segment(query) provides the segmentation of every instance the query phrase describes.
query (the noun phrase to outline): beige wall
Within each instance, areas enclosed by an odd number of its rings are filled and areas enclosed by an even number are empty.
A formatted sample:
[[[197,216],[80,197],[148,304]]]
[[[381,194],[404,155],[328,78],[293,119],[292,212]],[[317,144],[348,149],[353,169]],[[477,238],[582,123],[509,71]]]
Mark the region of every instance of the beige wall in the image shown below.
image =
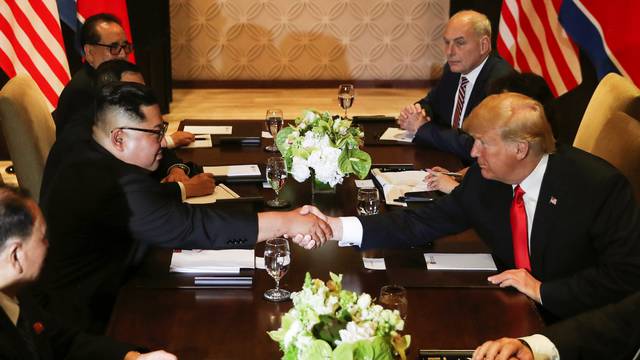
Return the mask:
[[[445,59],[440,45],[443,27],[448,17],[449,0],[186,0],[171,0],[172,69],[174,80],[309,80],[357,79],[362,80],[421,80],[434,78]]]

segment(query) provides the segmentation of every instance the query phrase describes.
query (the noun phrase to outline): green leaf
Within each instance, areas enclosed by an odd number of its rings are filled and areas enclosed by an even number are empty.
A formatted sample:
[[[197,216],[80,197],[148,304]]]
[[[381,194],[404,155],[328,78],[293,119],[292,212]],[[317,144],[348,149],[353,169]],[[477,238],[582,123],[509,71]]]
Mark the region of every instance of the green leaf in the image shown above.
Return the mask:
[[[352,343],[342,343],[333,351],[332,358],[334,360],[353,360],[354,358],[354,344]]]
[[[339,330],[346,328],[347,322],[336,318],[332,316],[328,315],[320,315],[319,318],[320,321],[313,326],[311,331],[313,335],[316,339],[320,339],[325,341],[333,346],[336,340],[340,339]]]
[[[354,149],[349,152],[349,160],[351,165],[354,172],[358,178],[362,179],[368,175],[371,165],[371,158],[369,154],[365,152],[358,149]]]
[[[332,353],[332,349],[330,345],[326,342],[321,340],[314,340],[308,348],[302,353],[300,357],[301,359],[316,360],[325,360],[331,359]]]
[[[372,342],[368,340],[361,340],[355,343],[354,354],[354,360],[374,360],[374,350]]]
[[[371,343],[371,346],[374,353],[372,359],[375,360],[393,360],[393,355],[391,346],[387,337],[375,337]]]
[[[286,152],[286,148],[288,148],[288,145],[284,143],[286,142],[287,138],[294,130],[293,128],[289,126],[280,130],[277,134],[275,139],[276,145],[279,151],[283,154]]]

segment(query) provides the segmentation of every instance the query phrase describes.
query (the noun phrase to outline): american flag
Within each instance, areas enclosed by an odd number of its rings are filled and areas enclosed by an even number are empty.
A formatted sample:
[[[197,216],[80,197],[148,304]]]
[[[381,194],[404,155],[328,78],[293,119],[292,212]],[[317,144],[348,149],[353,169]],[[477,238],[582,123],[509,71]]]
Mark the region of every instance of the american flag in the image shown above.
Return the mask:
[[[544,77],[555,95],[560,95],[575,87],[582,81],[578,53],[576,48],[569,38],[558,20],[558,13],[563,0],[504,0],[502,6],[497,47],[500,55],[512,64],[516,70],[523,72],[532,72]]]
[[[55,0],[1,0],[0,5],[0,67],[10,78],[20,74],[29,74],[37,84],[48,101],[51,109],[57,106],[58,96],[70,78],[70,76],[59,19],[58,10]]]

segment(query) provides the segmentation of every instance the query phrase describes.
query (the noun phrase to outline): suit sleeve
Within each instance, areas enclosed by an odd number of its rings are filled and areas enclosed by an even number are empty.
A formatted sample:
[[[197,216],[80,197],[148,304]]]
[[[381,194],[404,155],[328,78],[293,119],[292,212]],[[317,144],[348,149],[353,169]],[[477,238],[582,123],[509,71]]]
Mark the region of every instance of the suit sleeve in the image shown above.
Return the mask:
[[[413,142],[420,145],[424,145],[433,147],[439,150],[451,153],[462,159],[465,164],[469,164],[475,160],[469,155],[474,141],[473,137],[461,130],[443,126],[432,121],[421,126],[416,133]]]
[[[592,358],[609,359],[631,359],[640,347],[640,326],[638,320],[640,316],[640,293],[636,293],[622,301],[596,310],[591,311],[541,330],[541,333],[551,340],[559,351],[561,360],[568,360]]]
[[[363,226],[363,239],[361,249],[378,248],[402,248],[423,246],[434,240],[444,236],[459,233],[469,228],[470,224],[464,210],[465,189],[464,182],[450,194],[443,197],[434,202],[419,208],[393,211],[383,214],[359,218]]]
[[[567,317],[606,304],[614,302],[640,289],[640,211],[634,199],[629,183],[623,175],[618,173],[605,179],[593,194],[580,194],[580,196],[602,197],[603,201],[593,201],[596,215],[591,224],[584,224],[589,227],[587,240],[599,255],[596,263],[580,272],[542,283],[541,296],[543,305],[552,312],[563,317]]]

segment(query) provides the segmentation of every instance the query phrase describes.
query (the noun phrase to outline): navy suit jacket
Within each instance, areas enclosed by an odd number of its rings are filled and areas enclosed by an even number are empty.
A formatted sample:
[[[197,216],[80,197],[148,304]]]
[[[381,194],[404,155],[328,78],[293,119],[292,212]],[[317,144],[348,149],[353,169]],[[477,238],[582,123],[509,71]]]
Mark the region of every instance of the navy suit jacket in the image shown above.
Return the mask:
[[[459,129],[451,129],[451,123],[452,113],[461,73],[452,73],[447,63],[444,68],[442,77],[438,84],[422,99],[418,102],[431,118],[431,122],[425,124],[419,128],[413,141],[418,144],[431,146],[437,149],[455,154],[467,163],[473,162],[470,153],[473,142],[473,138]],[[511,65],[497,55],[492,53],[488,57],[475,82],[471,92],[466,94],[469,98],[463,117],[466,118],[470,113],[488,94],[488,88],[492,81],[508,74],[513,71]]]
[[[582,314],[576,317],[543,329],[541,333],[551,340],[558,350],[562,360],[608,359],[615,360],[628,360],[633,358],[640,348],[640,293],[636,293],[618,303],[612,304],[602,308]]]
[[[550,155],[542,183],[530,235],[532,275],[542,282],[541,297],[544,308],[559,317],[566,317],[619,300],[640,288],[640,210],[634,199],[628,180],[612,166],[603,160],[578,149],[570,147],[559,147],[557,152]],[[423,245],[438,238],[473,228],[491,249],[494,257],[503,270],[515,268],[509,215],[513,194],[511,185],[483,178],[478,165],[473,164],[462,182],[452,193],[425,207],[360,218],[364,228],[362,248],[376,248]]]
[[[23,317],[29,326],[29,330],[34,341],[35,349],[39,360],[70,359],[87,359],[122,360],[128,351],[141,350],[129,345],[120,343],[103,336],[91,336],[72,329],[63,327],[48,314],[39,307],[27,296],[19,296],[20,310],[20,317]],[[15,326],[0,308],[0,360],[35,360],[29,349],[28,345]],[[38,324],[39,332],[34,331],[34,324]]]
[[[204,249],[250,247],[257,239],[258,226],[256,212],[222,209],[220,204],[192,205],[183,203],[171,188],[162,185],[144,169],[120,161],[92,140],[85,142],[79,142],[61,164],[57,174],[45,173],[43,177],[43,213],[48,224],[50,247],[36,290],[42,306],[56,316],[85,330],[100,331],[108,320],[117,291],[149,246],[185,249]]]

